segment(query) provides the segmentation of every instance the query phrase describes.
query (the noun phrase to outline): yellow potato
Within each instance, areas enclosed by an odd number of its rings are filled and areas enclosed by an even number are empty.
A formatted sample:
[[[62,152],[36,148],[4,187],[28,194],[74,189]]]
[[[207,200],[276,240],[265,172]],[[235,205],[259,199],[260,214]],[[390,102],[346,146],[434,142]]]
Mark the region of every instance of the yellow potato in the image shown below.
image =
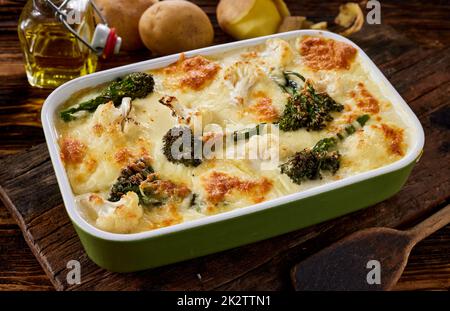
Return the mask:
[[[218,5],[216,13],[218,22],[222,30],[237,39],[245,39],[268,35],[275,33],[281,25],[283,18],[291,14],[283,0],[221,0]]]
[[[139,32],[142,40],[146,47],[156,54],[165,55],[194,49],[207,46],[213,44],[214,32],[213,27],[206,13],[196,5],[190,2],[181,0],[171,0],[157,3],[145,11],[139,22]]]
[[[136,50],[144,47],[139,35],[138,26],[139,20],[144,11],[154,4],[158,2],[158,0],[95,0],[95,3],[107,21],[109,26],[115,28],[117,33],[122,39],[122,50]]]

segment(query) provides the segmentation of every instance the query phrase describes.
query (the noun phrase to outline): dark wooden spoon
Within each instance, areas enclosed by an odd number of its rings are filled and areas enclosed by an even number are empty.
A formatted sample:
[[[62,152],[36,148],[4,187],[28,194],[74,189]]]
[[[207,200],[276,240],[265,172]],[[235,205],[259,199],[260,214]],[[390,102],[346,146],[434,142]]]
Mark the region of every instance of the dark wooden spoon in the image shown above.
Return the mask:
[[[352,234],[306,259],[295,266],[292,270],[291,277],[296,290],[390,290],[398,281],[406,265],[411,249],[420,241],[441,228],[450,223],[450,205],[448,205],[411,229],[404,231],[381,227],[362,230]]]

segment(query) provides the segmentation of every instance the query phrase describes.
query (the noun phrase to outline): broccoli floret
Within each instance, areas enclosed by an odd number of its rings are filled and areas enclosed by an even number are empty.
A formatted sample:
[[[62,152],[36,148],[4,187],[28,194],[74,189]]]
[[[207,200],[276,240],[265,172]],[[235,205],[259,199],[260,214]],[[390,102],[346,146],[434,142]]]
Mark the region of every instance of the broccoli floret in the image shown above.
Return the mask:
[[[75,106],[60,112],[60,118],[66,122],[76,119],[75,113],[81,111],[94,112],[99,105],[112,101],[117,108],[121,103],[123,97],[131,97],[132,99],[139,98],[143,98],[153,91],[154,85],[154,81],[152,75],[140,72],[136,72],[128,75],[121,80],[112,82],[102,92],[99,96]]]
[[[321,171],[329,171],[333,174],[337,172],[340,167],[340,160],[341,156],[338,151],[329,152],[327,151],[319,151],[314,149],[305,149],[293,155],[288,161],[281,165],[281,172],[289,176],[293,182],[299,184],[305,180],[314,180],[322,177]]]
[[[356,119],[356,121],[347,126],[333,137],[325,138],[317,142],[313,148],[308,148],[296,153],[280,166],[281,173],[288,175],[292,181],[298,184],[305,180],[312,180],[322,178],[321,172],[328,171],[334,174],[339,170],[341,156],[338,150],[332,150],[337,148],[339,142],[343,140],[348,136],[354,133],[358,128],[362,128],[369,119],[370,115],[362,115]]]
[[[190,195],[191,191],[185,186],[181,184],[176,184],[168,180],[159,179],[157,174],[151,174],[146,180],[141,183],[140,187],[139,187],[142,195],[144,204],[156,206],[164,204],[170,201],[173,202],[180,202]]]
[[[200,148],[201,151],[202,142],[200,137],[196,137],[191,129],[187,126],[179,126],[171,129],[163,136],[163,153],[170,162],[187,166],[196,167],[202,163],[202,161],[195,153],[196,148]]]
[[[170,200],[176,200],[183,199],[190,194],[190,190],[186,187],[181,185],[177,185],[167,180],[163,180],[159,178],[150,165],[150,158],[146,157],[143,157],[124,168],[116,182],[112,187],[108,201],[115,202],[120,201],[128,192],[132,192],[136,193],[139,199],[139,204],[147,207],[150,206],[154,207],[163,205]]]
[[[279,122],[280,129],[284,131],[294,131],[304,127],[308,130],[322,130],[326,125],[326,123],[334,120],[330,113],[333,112],[339,112],[343,110],[343,106],[335,101],[326,93],[317,93],[312,84],[299,74],[294,72],[285,72],[286,84],[280,86],[286,91],[291,94]],[[305,82],[302,90],[299,90],[297,83],[289,78],[289,75],[295,75]]]
[[[141,192],[139,187],[142,182],[146,180],[148,176],[154,173],[154,171],[150,164],[150,159],[146,157],[139,159],[122,170],[120,175],[117,180],[112,187],[110,194],[109,201],[116,202],[120,200],[123,195],[130,191],[135,192],[138,196],[141,204],[146,204],[145,200]]]

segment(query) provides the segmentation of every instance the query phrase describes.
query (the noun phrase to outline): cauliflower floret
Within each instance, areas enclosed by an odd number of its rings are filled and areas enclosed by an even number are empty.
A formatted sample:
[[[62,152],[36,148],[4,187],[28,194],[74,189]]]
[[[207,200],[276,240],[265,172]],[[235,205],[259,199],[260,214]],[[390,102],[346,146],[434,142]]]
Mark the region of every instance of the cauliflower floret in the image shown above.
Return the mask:
[[[117,202],[110,202],[95,194],[85,194],[81,195],[76,198],[77,204],[81,210],[81,214],[89,221],[93,222],[94,225],[100,229],[115,233],[130,233],[134,231],[139,223],[143,216],[143,208],[138,204],[139,200],[137,194],[133,192],[129,192]]]
[[[256,65],[246,61],[238,61],[226,69],[224,76],[224,79],[228,85],[231,89],[231,97],[233,104],[238,105],[243,105],[249,93],[249,90],[261,79],[266,76],[264,72]]]
[[[114,132],[121,132],[121,128],[120,125],[123,118],[121,109],[114,106],[113,102],[109,102],[98,106],[97,110],[93,114],[92,118],[90,121],[91,126],[93,127],[99,124],[107,131]]]
[[[276,80],[284,80],[283,73],[286,67],[294,61],[294,52],[292,48],[288,42],[284,40],[278,39],[272,39],[268,40],[267,39],[266,48],[261,55],[263,62],[262,66],[263,68],[269,76]]]
[[[283,68],[290,64],[294,59],[294,52],[292,48],[288,42],[284,40],[280,39],[271,39],[267,41],[266,46],[267,46],[266,50],[262,54],[263,57],[268,59],[270,65]]]
[[[164,96],[158,101],[162,104],[170,109],[172,113],[172,116],[177,117],[180,124],[185,124],[192,128],[195,133],[201,132],[202,128],[213,121],[214,115],[212,111],[205,109],[191,109],[180,103],[178,99],[174,96]]]

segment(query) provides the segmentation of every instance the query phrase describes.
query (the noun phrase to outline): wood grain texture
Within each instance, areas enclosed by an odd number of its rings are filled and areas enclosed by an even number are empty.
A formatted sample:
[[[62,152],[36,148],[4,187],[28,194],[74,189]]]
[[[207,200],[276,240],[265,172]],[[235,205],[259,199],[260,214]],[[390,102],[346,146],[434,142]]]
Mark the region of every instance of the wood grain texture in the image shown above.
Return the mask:
[[[9,228],[1,224],[0,235],[0,261],[1,265],[0,276],[0,290],[52,290],[54,288],[43,271],[41,267],[29,249],[23,238],[22,233],[17,226],[12,226]]]
[[[87,259],[69,223],[60,199],[45,147],[39,145],[31,162],[29,154],[15,156],[0,164],[0,184],[21,212],[15,212],[14,219],[0,205],[0,289],[49,290],[54,284],[57,289],[250,289],[290,289],[289,270],[297,262],[350,233],[362,228],[378,225],[401,227],[414,223],[449,200],[450,183],[449,178],[450,148],[448,95],[450,91],[450,1],[382,1],[382,25],[364,26],[364,31],[351,38],[363,48],[382,70],[420,118],[425,130],[427,139],[424,156],[406,185],[398,195],[378,205],[338,219],[276,238],[213,255],[139,273],[120,275],[101,270]],[[44,141],[39,116],[41,104],[50,91],[29,88],[22,66],[22,58],[16,32],[18,17],[25,0],[0,0],[0,155],[14,154]],[[396,289],[401,290],[430,289],[450,289],[450,225],[420,243],[413,251],[407,267]],[[294,14],[307,15],[314,21],[332,20],[341,1],[294,1],[286,1]],[[65,282],[65,261],[78,258],[82,263],[82,286],[69,287]],[[112,61],[101,64],[101,70],[150,58],[150,52],[143,51],[136,53],[123,53]],[[195,1],[201,5],[212,19],[216,30],[215,44],[231,40],[217,26],[214,14],[216,1]],[[26,241],[40,262],[36,262],[19,233],[16,221],[21,225]],[[44,190],[30,201],[29,192],[32,188]],[[10,210],[17,211],[11,202],[6,202]],[[46,272],[39,269],[39,263]],[[13,166],[15,175],[11,176]]]
[[[290,273],[294,288],[298,291],[306,290],[311,291],[335,291],[350,290],[361,291],[374,290],[378,291],[385,290],[391,290],[397,283],[403,272],[412,249],[416,244],[450,223],[450,204],[449,204],[408,230],[400,230],[383,227],[373,227],[358,231],[323,249],[295,265]],[[372,260],[376,260],[379,264],[381,279],[380,284],[372,284],[367,281],[366,276],[368,272],[366,265]]]

